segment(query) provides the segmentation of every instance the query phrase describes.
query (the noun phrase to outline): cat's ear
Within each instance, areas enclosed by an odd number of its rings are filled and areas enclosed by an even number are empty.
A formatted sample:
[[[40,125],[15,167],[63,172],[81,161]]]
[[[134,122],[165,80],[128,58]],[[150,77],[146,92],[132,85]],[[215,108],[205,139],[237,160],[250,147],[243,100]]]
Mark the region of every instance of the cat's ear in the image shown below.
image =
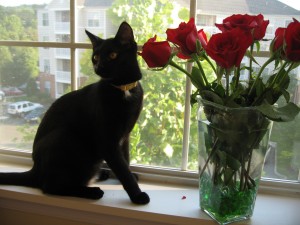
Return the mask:
[[[86,30],[85,31],[91,42],[94,48],[97,44],[98,44],[102,42],[103,40],[97,36],[93,34]]]
[[[131,27],[127,22],[123,22],[120,26],[116,35],[115,38],[116,39],[122,44],[128,44],[134,42],[134,38],[133,31]]]

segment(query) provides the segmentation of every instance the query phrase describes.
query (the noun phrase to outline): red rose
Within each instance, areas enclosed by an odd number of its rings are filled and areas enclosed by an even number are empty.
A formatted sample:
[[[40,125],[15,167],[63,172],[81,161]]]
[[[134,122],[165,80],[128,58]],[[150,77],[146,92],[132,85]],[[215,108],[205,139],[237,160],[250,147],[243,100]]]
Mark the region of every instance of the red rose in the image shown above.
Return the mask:
[[[198,35],[199,39],[200,42],[202,47],[205,48],[207,44],[207,37],[203,29],[202,29],[198,31]]]
[[[249,15],[247,14],[243,15],[239,14],[236,14],[226,18],[223,20],[223,24],[215,24],[222,32],[226,32],[231,30],[235,28],[239,28],[245,31],[245,32],[249,32],[253,34],[253,39],[256,40],[261,40],[265,35],[266,29],[269,23],[269,21],[264,19],[263,15],[260,14],[256,16]]]
[[[210,57],[215,60],[217,64],[223,68],[228,69],[234,66],[238,67],[240,64],[248,47],[252,44],[253,40],[251,36],[246,34],[244,31],[239,28],[236,28],[224,33],[213,34],[207,45],[205,50]]]
[[[261,40],[265,35],[267,27],[269,23],[269,20],[264,20],[264,19],[263,15],[259,14],[260,15],[254,16],[254,20],[257,22],[257,26],[254,28],[253,35],[253,39],[256,40]]]
[[[191,18],[188,23],[184,22],[180,23],[179,27],[175,29],[167,29],[166,34],[167,32],[167,40],[173,43],[179,47],[182,54],[177,55],[181,58],[190,58],[189,55],[190,55],[197,52],[196,43],[198,39],[202,45],[206,45],[207,41],[206,34],[202,31],[204,30],[197,31],[195,23],[194,18]]]
[[[168,42],[167,41],[157,42],[156,41],[156,34],[154,37],[149,39],[143,46],[142,48],[142,52],[137,53],[142,56],[145,61],[150,68],[160,67],[164,67],[168,62],[171,55],[171,48]]]
[[[300,23],[295,18],[294,21],[290,23],[286,29],[285,36],[285,43],[286,45],[285,50],[286,58],[291,61],[296,62],[300,62]]]
[[[272,52],[276,52],[279,49],[281,49],[281,55],[283,56],[284,54],[283,49],[284,41],[284,37],[286,29],[287,28],[277,28],[275,32],[275,36],[272,42],[271,46],[271,50]]]

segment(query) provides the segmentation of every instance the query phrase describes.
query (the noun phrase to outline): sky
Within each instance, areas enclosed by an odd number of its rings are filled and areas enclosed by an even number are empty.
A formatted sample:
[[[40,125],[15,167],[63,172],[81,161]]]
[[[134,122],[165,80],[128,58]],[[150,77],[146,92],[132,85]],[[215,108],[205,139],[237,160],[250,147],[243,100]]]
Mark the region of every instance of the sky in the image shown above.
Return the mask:
[[[22,4],[41,4],[48,3],[52,0],[0,0],[0,5],[7,6],[14,6]],[[296,9],[300,10],[300,0],[278,0]]]
[[[41,4],[48,3],[52,0],[0,0],[0,5],[5,6],[15,6],[25,4]]]
[[[300,10],[300,0],[278,0],[298,10]]]

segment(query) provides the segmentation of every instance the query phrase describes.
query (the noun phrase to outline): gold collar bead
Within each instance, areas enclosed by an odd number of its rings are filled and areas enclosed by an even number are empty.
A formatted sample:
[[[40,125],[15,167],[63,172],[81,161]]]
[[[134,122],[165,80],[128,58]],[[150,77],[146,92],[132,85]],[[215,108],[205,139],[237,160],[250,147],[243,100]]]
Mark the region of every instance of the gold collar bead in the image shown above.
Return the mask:
[[[138,81],[135,82],[123,85],[115,86],[114,84],[113,86],[123,91],[128,91],[134,88],[138,85]]]

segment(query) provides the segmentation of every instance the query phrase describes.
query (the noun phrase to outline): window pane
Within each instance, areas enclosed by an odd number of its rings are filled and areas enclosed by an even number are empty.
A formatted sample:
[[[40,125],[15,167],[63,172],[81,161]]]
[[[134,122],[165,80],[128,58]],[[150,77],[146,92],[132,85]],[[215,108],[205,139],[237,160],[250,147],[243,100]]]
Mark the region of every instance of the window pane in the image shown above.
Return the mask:
[[[1,56],[2,60],[0,66],[0,80],[1,84],[0,89],[0,147],[6,147],[23,149],[31,151],[33,139],[38,125],[45,112],[54,100],[64,94],[71,90],[70,85],[71,81],[70,76],[70,49],[44,48],[3,47],[1,47]]]
[[[23,118],[12,116],[8,113],[9,104],[21,101],[27,101],[41,104],[46,108],[57,98],[70,91],[71,78],[70,49],[52,48],[27,48],[0,46],[0,76],[1,80],[0,95],[0,146],[15,147],[31,150],[32,142],[37,125],[27,124]],[[132,162],[137,163],[174,167],[180,167],[181,161],[184,104],[185,76],[177,71],[169,69],[159,72],[148,70],[140,57],[139,61],[144,75],[142,82],[145,93],[144,109],[131,137]],[[181,21],[188,21],[189,0],[179,1],[165,1],[161,0],[141,1],[136,5],[134,1],[130,1],[131,5],[119,0],[109,1],[86,0],[76,2],[76,8],[78,17],[76,26],[77,42],[89,42],[84,30],[85,29],[105,39],[114,36],[120,23],[125,20],[133,27],[136,40],[140,46],[156,33],[162,41],[165,37],[165,30],[171,27],[176,28]],[[30,4],[30,0],[20,0],[17,7],[5,7],[14,1],[0,1],[0,40],[23,40],[53,42],[70,42],[70,24],[72,20],[70,16],[70,0],[53,1],[49,0],[38,1],[38,5],[23,5]],[[266,33],[266,39],[272,39],[276,28],[280,26],[287,26],[293,17],[300,20],[299,11],[282,4],[277,1],[269,2],[268,6],[261,5],[257,8],[249,1],[237,1],[235,5],[228,7],[225,1],[210,1],[198,0],[197,21],[198,29],[203,28],[207,32],[211,34],[218,32],[213,23],[220,23],[226,17],[235,13],[262,14],[271,21]],[[294,122],[274,124],[271,140],[269,157],[265,168],[265,176],[277,178],[297,179],[299,172],[299,135],[298,128],[299,115]],[[100,79],[94,74],[90,60],[91,50],[79,49],[77,67],[78,83],[79,87],[87,85]],[[192,110],[189,159],[188,168],[197,171],[198,159],[196,111],[198,107],[194,106]],[[299,71],[295,71],[295,80],[291,81],[291,99],[299,105]],[[18,110],[29,107],[28,105],[15,104],[10,108]],[[261,44],[261,50],[268,50],[270,41]],[[273,68],[266,68],[265,74],[269,76]],[[247,59],[243,59],[243,65],[247,65]]]
[[[185,77],[179,72],[170,68],[160,72],[152,71],[148,70],[143,60],[139,57],[140,65],[142,69],[143,75],[142,83],[145,95],[144,102],[144,107],[137,124],[131,134],[131,157],[132,163],[173,167],[179,168],[181,165],[183,125],[185,86]],[[180,11],[184,20],[188,20],[188,9],[189,1],[183,1],[181,7],[172,1],[139,1],[139,4],[128,5],[125,1],[85,1],[84,7],[80,10],[81,16],[78,23],[78,30],[79,40],[89,42],[84,32],[84,28],[97,35],[103,38],[108,38],[115,35],[119,25],[125,20],[132,26],[136,41],[141,45],[156,34],[161,38],[165,38],[165,30],[172,26],[176,26],[179,21],[178,14]],[[90,61],[91,50],[80,51],[79,61],[81,74],[88,77],[86,84],[96,80]]]
[[[181,163],[182,149],[183,125],[185,87],[185,77],[176,70],[170,69],[159,72],[148,70],[144,62],[139,58],[141,68],[143,74],[143,78],[141,82],[144,90],[144,100],[143,109],[139,119],[131,134],[131,140],[130,144],[131,152],[131,162],[140,164],[173,167],[180,168]],[[95,75],[91,61],[91,56],[92,52],[89,48],[88,50],[79,50],[80,75],[84,78],[80,84],[84,86],[99,80],[99,77]]]
[[[278,1],[269,1],[267,5],[256,5],[251,1],[238,1],[230,7],[223,1],[209,1],[199,0],[198,3],[199,14],[197,16],[197,24],[199,29],[203,28],[205,32],[212,34],[220,32],[213,23],[222,23],[223,19],[234,14],[249,14],[256,15],[260,13],[264,15],[264,18],[270,21],[266,32],[265,39],[269,40],[273,39],[275,31],[279,27],[286,27],[292,20],[292,18],[300,19],[299,11],[284,4]],[[300,160],[299,147],[300,134],[298,130],[300,119],[299,114],[294,121],[286,123],[274,123],[270,142],[269,153],[267,154],[263,177],[296,180],[299,179]],[[292,72],[289,90],[291,94],[291,101],[300,106],[299,96],[300,97],[299,89],[300,81],[300,69],[298,68]],[[197,169],[197,160],[195,156],[197,151],[193,143],[195,143],[197,130],[196,125],[192,121],[191,131],[191,140],[189,169]],[[264,71],[265,78],[273,74],[274,64],[270,64]],[[269,51],[270,41],[263,41],[260,45],[260,50],[265,51]],[[260,66],[266,61],[266,58],[261,57],[256,59]],[[244,58],[241,65],[249,66],[249,60]],[[197,109],[193,109],[192,120],[195,121],[196,113]],[[277,105],[281,106],[285,100],[281,98]],[[254,72],[258,72],[259,66],[254,65]],[[247,78],[247,71],[245,71],[241,77]]]
[[[78,19],[77,29],[78,39],[79,42],[89,42],[89,41],[85,33],[85,29],[94,34],[102,38],[108,38],[114,36],[117,28],[115,24],[112,23],[112,17],[108,14],[109,8],[110,10],[114,1],[89,1],[82,1],[77,3],[78,13],[79,14]]]
[[[21,0],[17,1],[0,1],[0,40],[11,40],[34,41],[68,42],[70,41],[70,0],[58,1],[53,1],[49,0],[37,1],[32,2],[32,6],[27,0]],[[5,7],[13,4],[14,7]]]

